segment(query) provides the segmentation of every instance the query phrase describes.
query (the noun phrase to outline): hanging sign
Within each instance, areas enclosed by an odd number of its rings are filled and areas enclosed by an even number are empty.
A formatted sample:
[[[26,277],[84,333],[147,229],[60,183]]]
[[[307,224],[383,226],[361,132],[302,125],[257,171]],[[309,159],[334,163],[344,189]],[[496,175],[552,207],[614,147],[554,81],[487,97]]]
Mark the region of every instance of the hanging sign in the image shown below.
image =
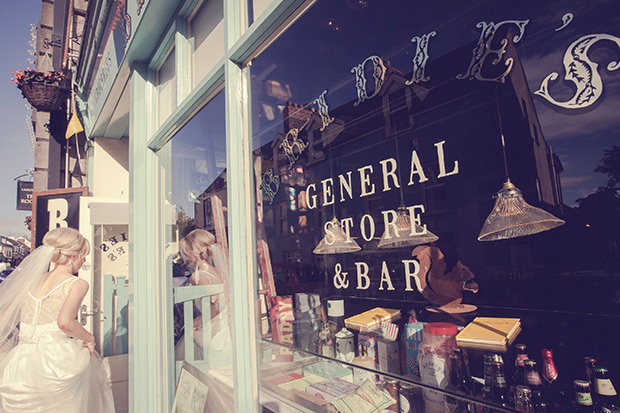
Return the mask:
[[[35,248],[41,245],[44,235],[50,230],[59,227],[66,227],[79,229],[79,207],[80,197],[88,195],[88,187],[79,187],[36,192],[33,193],[33,221],[32,238],[34,241],[33,245]]]
[[[33,181],[17,181],[17,204],[16,209],[23,211],[31,211],[32,209],[33,185]]]

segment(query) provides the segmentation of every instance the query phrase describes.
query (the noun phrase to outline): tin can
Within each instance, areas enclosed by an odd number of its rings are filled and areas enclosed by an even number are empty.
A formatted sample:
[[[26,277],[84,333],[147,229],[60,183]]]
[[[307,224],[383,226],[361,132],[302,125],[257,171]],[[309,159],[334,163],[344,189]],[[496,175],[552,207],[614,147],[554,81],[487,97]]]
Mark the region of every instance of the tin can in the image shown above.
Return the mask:
[[[399,384],[397,380],[388,378],[384,380],[383,386],[384,388],[396,402],[385,409],[389,411],[399,412],[400,408],[399,407]]]
[[[400,384],[399,397],[399,405],[400,413],[413,413],[414,409],[413,408],[415,401],[415,386],[408,383],[403,382]]]

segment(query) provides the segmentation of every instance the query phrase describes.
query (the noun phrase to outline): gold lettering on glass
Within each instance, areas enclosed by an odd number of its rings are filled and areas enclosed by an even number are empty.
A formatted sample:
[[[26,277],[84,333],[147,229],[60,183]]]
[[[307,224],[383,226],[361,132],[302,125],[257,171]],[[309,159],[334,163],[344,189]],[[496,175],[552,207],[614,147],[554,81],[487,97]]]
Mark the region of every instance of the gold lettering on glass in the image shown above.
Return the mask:
[[[370,56],[360,64],[351,69],[351,73],[354,73],[356,78],[355,86],[357,91],[357,95],[358,99],[354,106],[358,106],[362,102],[372,98],[378,94],[383,85],[385,76],[386,68],[381,57],[377,56]],[[367,63],[371,63],[373,66],[374,91],[369,96],[366,88],[367,80],[364,73],[364,69]]]
[[[344,288],[344,289],[348,288],[349,284],[349,282],[347,279],[348,272],[346,272],[342,271],[341,263],[337,263],[335,266],[335,272],[334,276],[333,281],[335,288],[340,289]]]
[[[269,169],[262,175],[261,183],[259,187],[263,192],[269,199],[270,205],[272,204],[276,194],[278,192],[280,184],[280,177],[276,175],[274,177],[273,169]]]
[[[533,93],[542,97],[551,103],[557,106],[569,109],[581,109],[592,105],[600,98],[603,92],[603,83],[601,77],[598,72],[598,64],[590,60],[588,56],[589,49],[595,44],[601,40],[608,40],[616,44],[620,49],[620,38],[607,34],[592,34],[581,37],[570,45],[564,55],[563,62],[565,73],[564,79],[572,82],[576,86],[576,90],[573,96],[570,100],[564,102],[560,102],[554,99],[549,92],[549,82],[556,80],[559,76],[557,72],[552,72],[543,80],[539,89]],[[620,61],[612,61],[607,66],[607,71],[613,71],[620,68]]]
[[[412,78],[406,82],[406,86],[415,83],[425,82],[429,80],[429,77],[425,75],[425,67],[429,56],[428,51],[429,38],[436,35],[435,31],[425,34],[420,37],[416,36],[411,39],[411,43],[416,43],[416,52],[412,61],[413,65]]]
[[[329,117],[329,108],[326,102],[325,96],[329,90],[324,90],[319,96],[318,98],[313,101],[313,104],[316,104],[318,108],[318,112],[321,118],[322,122],[322,126],[319,130],[322,131],[330,124],[335,120],[334,117]]]
[[[505,53],[508,42],[506,38],[502,39],[500,43],[500,47],[496,49],[491,48],[497,29],[503,25],[508,24],[515,24],[519,30],[519,34],[514,36],[512,40],[515,43],[519,42],[523,36],[525,31],[525,27],[529,22],[529,20],[507,20],[496,24],[492,22],[488,23],[481,21],[475,26],[482,30],[477,44],[473,50],[473,55],[469,67],[465,73],[456,76],[457,79],[476,79],[482,81],[495,81],[505,83],[505,77],[510,73],[513,63],[513,58],[504,59],[504,64],[507,68],[503,73],[496,77],[486,77],[480,72],[489,56],[495,56],[491,63],[493,65],[497,65],[503,60],[502,58]]]
[[[299,129],[295,128],[288,131],[285,137],[279,147],[283,149],[285,155],[289,163],[288,169],[291,169],[296,161],[298,160],[300,155],[309,145],[298,137]]]
[[[563,15],[562,20],[563,25],[555,29],[556,33],[557,32],[563,29],[571,23],[573,19],[573,14],[571,13],[567,13]]]

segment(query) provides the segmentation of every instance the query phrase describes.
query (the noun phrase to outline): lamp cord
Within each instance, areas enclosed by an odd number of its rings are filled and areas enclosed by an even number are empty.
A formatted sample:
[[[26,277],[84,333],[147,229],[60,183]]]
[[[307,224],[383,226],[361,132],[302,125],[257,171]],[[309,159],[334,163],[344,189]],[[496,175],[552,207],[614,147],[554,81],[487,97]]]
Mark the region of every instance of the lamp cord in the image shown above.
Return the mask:
[[[503,132],[503,127],[501,114],[499,105],[499,101],[497,93],[497,88],[494,89],[496,107],[501,138],[502,150],[504,166],[504,170],[507,181],[510,181],[508,172],[507,159],[505,144],[505,138]]]

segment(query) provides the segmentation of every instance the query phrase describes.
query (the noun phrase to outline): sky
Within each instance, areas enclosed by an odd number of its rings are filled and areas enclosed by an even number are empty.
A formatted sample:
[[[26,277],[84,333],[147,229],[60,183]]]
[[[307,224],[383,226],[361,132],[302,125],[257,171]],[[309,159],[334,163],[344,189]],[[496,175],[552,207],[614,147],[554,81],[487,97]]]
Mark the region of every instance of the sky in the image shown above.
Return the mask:
[[[41,0],[23,0],[18,7],[11,7],[9,12],[6,8],[0,17],[0,31],[3,41],[0,45],[0,105],[0,138],[3,144],[0,150],[0,205],[0,235],[9,236],[30,235],[24,223],[25,216],[31,215],[30,211],[16,211],[16,200],[17,184],[14,178],[27,173],[27,169],[33,168],[34,158],[34,153],[26,123],[26,116],[32,113],[27,107],[27,101],[23,99],[19,90],[11,81],[11,72],[32,66],[27,60],[32,57],[29,53],[30,29],[31,24],[37,25],[41,12]],[[27,175],[20,179],[28,180]]]

